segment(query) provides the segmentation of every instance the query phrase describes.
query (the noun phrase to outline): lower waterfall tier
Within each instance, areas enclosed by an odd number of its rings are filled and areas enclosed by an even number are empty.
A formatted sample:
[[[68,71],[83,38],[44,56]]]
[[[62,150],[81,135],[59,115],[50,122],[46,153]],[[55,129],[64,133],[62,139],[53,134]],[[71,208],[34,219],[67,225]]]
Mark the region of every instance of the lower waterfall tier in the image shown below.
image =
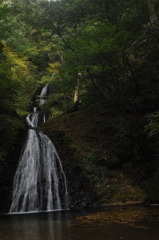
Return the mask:
[[[66,177],[64,173],[60,158],[53,144],[49,138],[44,134],[35,130],[30,129],[28,133],[28,137],[20,161],[14,180],[14,185],[13,198],[10,210],[10,212],[20,212],[49,210],[53,210],[68,209],[69,205]]]

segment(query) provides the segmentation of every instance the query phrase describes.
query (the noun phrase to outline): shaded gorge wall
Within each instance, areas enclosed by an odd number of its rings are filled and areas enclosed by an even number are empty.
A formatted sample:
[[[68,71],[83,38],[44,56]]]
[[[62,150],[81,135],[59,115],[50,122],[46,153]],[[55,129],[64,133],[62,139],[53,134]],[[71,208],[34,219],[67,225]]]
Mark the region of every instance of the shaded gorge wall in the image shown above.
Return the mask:
[[[1,125],[0,130],[0,212],[8,212],[10,206],[12,194],[13,179],[17,168],[21,152],[22,147],[25,142],[27,134],[27,128],[24,122],[19,118],[15,115],[15,116],[0,115],[0,121]]]

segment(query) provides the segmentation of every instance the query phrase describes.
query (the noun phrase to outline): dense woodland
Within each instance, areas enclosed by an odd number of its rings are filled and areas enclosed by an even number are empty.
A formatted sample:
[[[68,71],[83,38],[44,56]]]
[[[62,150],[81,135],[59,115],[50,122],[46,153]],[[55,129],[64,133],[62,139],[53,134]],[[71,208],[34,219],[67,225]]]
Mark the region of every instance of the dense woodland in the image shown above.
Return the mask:
[[[0,138],[0,193],[8,194],[20,153],[21,148],[25,140],[26,130],[25,117],[32,108],[33,104],[38,106],[40,90],[45,84],[49,83],[49,95],[47,103],[41,107],[41,111],[47,111],[50,117],[45,126],[41,126],[48,134],[53,135],[52,130],[56,125],[57,144],[62,153],[62,146],[69,149],[66,155],[68,159],[78,159],[72,172],[76,170],[76,174],[84,176],[89,189],[93,189],[93,194],[99,201],[102,197],[107,202],[112,201],[143,200],[149,202],[159,202],[159,97],[159,0],[59,0],[55,1],[39,0],[0,0],[0,7]],[[131,191],[127,190],[123,193],[116,189],[114,179],[125,185],[131,185]],[[69,139],[69,146],[66,146],[66,138]],[[81,186],[87,190],[87,186]],[[86,142],[85,146],[81,145]]]

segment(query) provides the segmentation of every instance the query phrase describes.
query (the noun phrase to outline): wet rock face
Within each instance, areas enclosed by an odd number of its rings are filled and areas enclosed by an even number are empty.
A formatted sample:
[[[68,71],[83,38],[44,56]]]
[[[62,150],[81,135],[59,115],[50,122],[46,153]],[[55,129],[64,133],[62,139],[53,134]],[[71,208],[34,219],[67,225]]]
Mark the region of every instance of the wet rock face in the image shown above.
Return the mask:
[[[84,208],[88,207],[91,203],[91,199],[90,194],[87,188],[82,182],[80,176],[75,176],[73,173],[72,176],[68,173],[68,176],[67,176],[69,183],[68,181],[69,187],[70,204],[70,208],[73,209],[77,209]]]
[[[10,185],[9,187],[5,186],[0,186],[0,207],[1,205],[0,209],[0,213],[3,213],[8,212],[10,202],[9,199],[8,192],[10,192]]]
[[[0,145],[1,147],[0,152],[4,154],[2,158],[0,158],[0,213],[5,213],[9,211],[9,209],[11,202],[12,197],[13,181],[21,153],[21,149],[26,139],[26,134],[25,125],[24,128],[18,127],[7,131],[3,130],[5,133],[5,137],[2,142],[0,140]],[[8,128],[9,130],[9,125]]]
[[[82,167],[78,165],[80,161],[74,149],[70,146],[71,144],[67,138],[67,136],[61,132],[55,129],[50,128],[52,129],[44,128],[46,129],[43,129],[49,136],[54,143],[57,150],[61,159],[63,165],[64,171],[66,175],[68,188],[70,205],[69,206],[70,209],[80,209],[90,207],[96,207],[96,197],[90,187],[90,185],[89,181],[83,172]]]
[[[8,212],[11,200],[12,191],[13,177],[15,177],[7,174],[11,174],[9,172],[4,169],[3,168],[4,172],[4,173],[3,177],[1,174],[0,179],[0,213],[4,213]],[[8,165],[9,167],[9,164]]]
[[[3,165],[3,172],[0,176],[0,213],[5,213],[9,211],[9,209],[11,202],[12,194],[13,182],[14,176],[17,166],[19,160],[20,152],[17,148],[17,152],[12,152],[12,158],[6,159],[5,158],[6,163],[4,167]]]
[[[97,207],[97,205],[94,201],[93,203],[93,198],[92,198],[90,193],[85,190],[81,190],[81,192],[78,188],[78,190],[72,191],[70,194],[70,209],[79,209],[91,207]]]
[[[14,175],[15,174],[18,161],[19,157],[18,158],[14,160],[16,161],[14,163],[8,162],[8,159],[6,159],[7,163],[5,164],[7,165],[6,168],[3,169],[4,172],[3,177],[1,174],[0,179],[0,213],[7,213],[9,210],[11,202],[12,196],[13,183]],[[20,153],[19,154],[20,156]]]

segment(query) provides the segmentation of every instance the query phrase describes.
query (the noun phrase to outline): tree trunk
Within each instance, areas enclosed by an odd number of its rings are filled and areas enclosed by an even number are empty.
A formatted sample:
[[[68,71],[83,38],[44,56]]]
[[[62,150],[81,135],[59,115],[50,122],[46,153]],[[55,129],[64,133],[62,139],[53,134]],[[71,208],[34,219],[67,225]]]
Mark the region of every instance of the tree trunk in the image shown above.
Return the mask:
[[[79,81],[80,81],[78,77],[77,79],[77,84],[74,91],[74,103],[76,103],[78,101],[79,97]]]
[[[148,0],[148,5],[150,16],[150,21],[153,23],[157,21],[158,19],[159,21],[159,0]]]

